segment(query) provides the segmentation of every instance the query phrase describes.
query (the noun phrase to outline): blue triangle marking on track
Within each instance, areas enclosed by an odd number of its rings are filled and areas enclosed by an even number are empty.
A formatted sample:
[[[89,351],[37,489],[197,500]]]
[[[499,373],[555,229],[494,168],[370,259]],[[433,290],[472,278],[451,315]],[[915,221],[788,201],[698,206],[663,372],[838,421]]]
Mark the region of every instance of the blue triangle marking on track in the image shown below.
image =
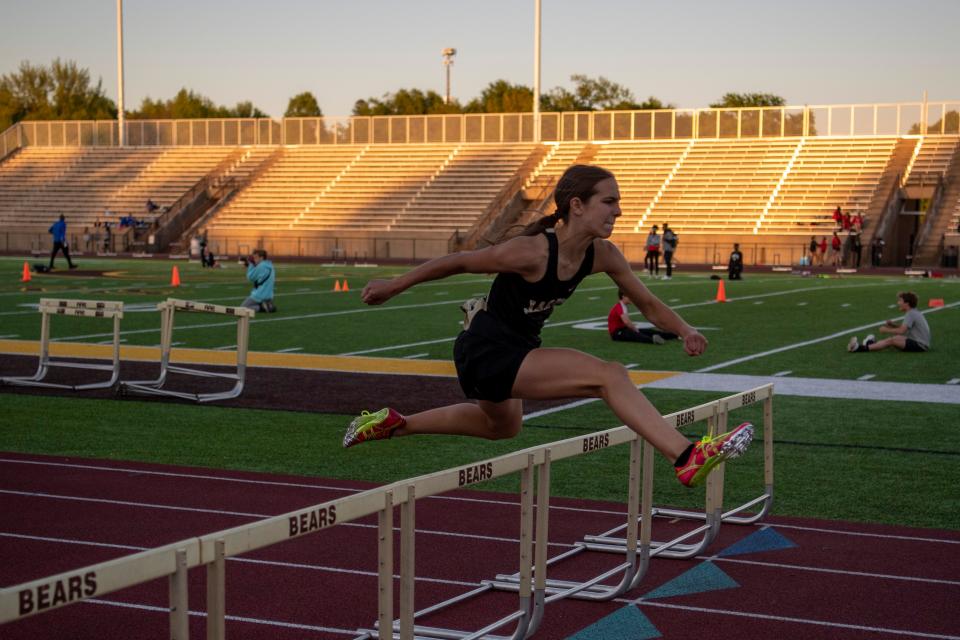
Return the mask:
[[[796,544],[771,527],[767,527],[751,534],[718,553],[717,557],[723,557],[783,549],[798,547]]]
[[[566,640],[646,640],[663,637],[662,635],[644,614],[634,605],[627,605],[567,638]]]
[[[705,592],[739,587],[740,585],[713,563],[709,561],[705,561],[643,596],[643,599],[667,598]]]

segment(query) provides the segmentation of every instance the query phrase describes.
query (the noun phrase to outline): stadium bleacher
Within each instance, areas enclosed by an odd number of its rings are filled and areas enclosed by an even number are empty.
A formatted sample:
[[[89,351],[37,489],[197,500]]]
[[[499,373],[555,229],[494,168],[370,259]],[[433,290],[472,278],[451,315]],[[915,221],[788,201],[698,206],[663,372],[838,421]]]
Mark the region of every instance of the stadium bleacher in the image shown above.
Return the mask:
[[[198,185],[231,183],[232,188],[190,232],[205,232],[222,253],[283,238],[273,253],[289,251],[291,239],[325,240],[347,237],[377,239],[420,237],[451,242],[493,220],[490,212],[516,193],[524,199],[520,221],[547,211],[556,180],[574,162],[598,164],[612,170],[620,183],[623,214],[614,236],[623,243],[640,243],[653,224],[669,223],[691,246],[691,239],[718,246],[747,239],[760,246],[796,246],[796,236],[825,235],[833,231],[833,208],[881,215],[899,176],[901,189],[932,187],[955,166],[960,142],[958,135],[871,136],[708,138],[535,142],[490,142],[156,146],[24,146],[0,163],[0,224],[5,230],[29,230],[33,250],[44,244],[46,229],[59,212],[67,215],[73,234],[99,222],[131,215],[149,224]],[[947,188],[941,227],[955,231],[960,223],[960,194]],[[10,232],[5,240],[7,250],[22,242]],[[149,214],[144,206],[149,198],[161,208]],[[331,244],[320,242],[311,251],[326,251]]]

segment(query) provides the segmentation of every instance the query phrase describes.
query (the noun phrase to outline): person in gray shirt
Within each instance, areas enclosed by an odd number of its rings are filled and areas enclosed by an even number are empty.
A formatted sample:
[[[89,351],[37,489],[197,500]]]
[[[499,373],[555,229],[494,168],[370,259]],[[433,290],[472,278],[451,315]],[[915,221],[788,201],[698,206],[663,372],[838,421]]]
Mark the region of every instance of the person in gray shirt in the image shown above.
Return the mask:
[[[916,294],[912,292],[900,292],[897,298],[898,308],[905,313],[903,320],[899,323],[889,319],[879,329],[879,333],[893,334],[887,338],[877,341],[873,334],[869,335],[860,344],[856,336],[851,337],[848,346],[848,351],[855,352],[879,351],[890,347],[894,347],[902,351],[913,352],[924,352],[929,350],[931,341],[931,334],[929,326],[923,314],[917,310],[918,299]]]

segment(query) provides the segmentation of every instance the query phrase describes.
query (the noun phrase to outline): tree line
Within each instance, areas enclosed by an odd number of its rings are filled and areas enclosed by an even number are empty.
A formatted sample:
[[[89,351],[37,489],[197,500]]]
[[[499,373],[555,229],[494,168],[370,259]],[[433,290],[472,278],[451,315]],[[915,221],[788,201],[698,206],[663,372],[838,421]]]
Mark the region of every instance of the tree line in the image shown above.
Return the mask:
[[[22,120],[78,120],[117,119],[117,105],[103,93],[102,78],[93,83],[89,71],[73,61],[61,61],[58,57],[48,66],[22,62],[17,71],[0,76],[0,132]],[[358,100],[354,103],[353,116],[461,113],[507,113],[532,111],[533,91],[530,87],[500,79],[488,84],[478,96],[464,103],[454,100],[447,102],[435,91],[412,88]],[[556,87],[540,95],[540,108],[543,112],[670,109],[675,107],[652,95],[640,102],[628,88],[602,76],[595,78],[575,73],[570,79],[573,87]],[[138,109],[125,111],[126,119],[258,118],[269,116],[250,101],[241,101],[232,107],[218,105],[209,98],[188,88],[183,88],[169,100],[144,97]],[[785,105],[783,97],[767,93],[727,93],[710,108],[729,108]],[[305,91],[290,98],[283,117],[322,117],[323,113],[315,94]]]

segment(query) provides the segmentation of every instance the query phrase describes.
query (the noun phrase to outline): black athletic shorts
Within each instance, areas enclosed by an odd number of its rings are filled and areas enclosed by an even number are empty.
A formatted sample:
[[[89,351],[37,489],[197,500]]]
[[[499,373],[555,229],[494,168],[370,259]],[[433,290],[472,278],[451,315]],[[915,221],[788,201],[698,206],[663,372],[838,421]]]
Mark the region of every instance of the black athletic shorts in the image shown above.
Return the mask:
[[[904,351],[907,352],[926,352],[927,348],[923,346],[919,343],[912,339],[906,337]]]
[[[473,399],[501,402],[512,397],[512,388],[521,365],[527,354],[537,346],[514,336],[497,326],[491,316],[485,312],[481,312],[474,317],[469,331],[462,331],[455,342],[454,357],[459,382],[466,397]]]

